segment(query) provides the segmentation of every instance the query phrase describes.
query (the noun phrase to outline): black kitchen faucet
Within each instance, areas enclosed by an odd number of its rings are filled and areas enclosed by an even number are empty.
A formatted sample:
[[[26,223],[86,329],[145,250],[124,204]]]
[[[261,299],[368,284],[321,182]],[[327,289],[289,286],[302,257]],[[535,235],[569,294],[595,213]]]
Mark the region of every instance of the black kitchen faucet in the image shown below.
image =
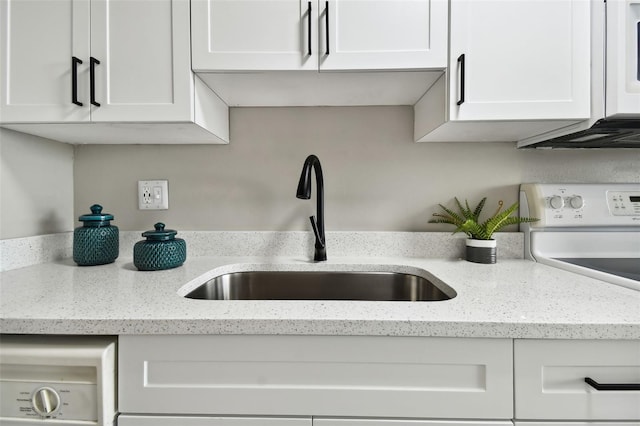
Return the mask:
[[[324,220],[324,198],[323,177],[321,163],[317,156],[313,155],[309,155],[305,160],[298,185],[297,190],[296,197],[300,199],[311,199],[311,169],[315,169],[317,200],[317,212],[316,216],[310,216],[310,220],[315,236],[315,248],[314,261],[327,261],[326,250],[326,246]]]

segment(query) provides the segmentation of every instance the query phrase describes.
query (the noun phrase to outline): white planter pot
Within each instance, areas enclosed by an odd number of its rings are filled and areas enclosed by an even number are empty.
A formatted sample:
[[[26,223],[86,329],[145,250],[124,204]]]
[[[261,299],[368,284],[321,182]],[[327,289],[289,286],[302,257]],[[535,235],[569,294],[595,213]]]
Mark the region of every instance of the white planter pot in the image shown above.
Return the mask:
[[[497,242],[493,239],[489,240],[467,239],[466,242],[466,260],[471,262],[478,263],[491,264],[496,263],[497,253]]]

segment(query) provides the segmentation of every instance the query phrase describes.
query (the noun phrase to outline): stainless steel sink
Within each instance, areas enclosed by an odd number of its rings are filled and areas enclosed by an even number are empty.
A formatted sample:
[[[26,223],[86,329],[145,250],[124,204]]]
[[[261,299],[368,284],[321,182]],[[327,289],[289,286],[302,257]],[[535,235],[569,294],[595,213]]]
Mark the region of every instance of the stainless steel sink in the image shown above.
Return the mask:
[[[456,292],[448,286],[442,283],[436,284],[425,278],[416,275],[392,272],[348,272],[326,271],[253,271],[251,272],[238,272],[221,275],[206,282],[184,296],[188,298],[212,300],[318,300],[383,301],[436,301],[449,300],[456,296]]]

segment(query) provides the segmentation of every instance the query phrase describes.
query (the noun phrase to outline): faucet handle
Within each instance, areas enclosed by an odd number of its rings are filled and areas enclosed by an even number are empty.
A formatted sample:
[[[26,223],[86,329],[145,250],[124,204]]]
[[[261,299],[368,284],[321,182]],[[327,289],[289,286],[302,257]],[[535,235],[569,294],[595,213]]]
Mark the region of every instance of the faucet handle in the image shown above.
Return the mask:
[[[314,216],[310,216],[310,222],[316,238],[316,240],[324,249],[325,245],[325,241],[322,238],[318,227],[316,217]]]

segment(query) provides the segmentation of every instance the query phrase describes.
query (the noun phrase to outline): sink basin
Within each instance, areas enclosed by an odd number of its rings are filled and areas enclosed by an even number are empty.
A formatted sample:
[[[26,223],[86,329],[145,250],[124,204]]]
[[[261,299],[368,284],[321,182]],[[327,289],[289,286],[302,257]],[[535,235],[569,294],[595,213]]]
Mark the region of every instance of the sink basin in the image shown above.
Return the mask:
[[[416,275],[394,272],[356,272],[318,271],[251,271],[229,273],[218,276],[202,284],[184,296],[193,299],[220,300],[323,300],[376,301],[435,301],[448,300],[456,296],[455,291],[444,284],[437,285],[425,278]]]

